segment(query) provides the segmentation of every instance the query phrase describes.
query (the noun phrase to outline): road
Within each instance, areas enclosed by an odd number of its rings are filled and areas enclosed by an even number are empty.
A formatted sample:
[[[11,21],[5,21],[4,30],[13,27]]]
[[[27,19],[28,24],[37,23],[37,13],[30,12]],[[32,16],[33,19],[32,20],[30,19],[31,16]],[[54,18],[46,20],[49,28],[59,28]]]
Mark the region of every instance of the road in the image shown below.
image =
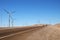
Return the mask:
[[[27,30],[20,32],[19,32],[16,34],[12,36],[9,36],[5,38],[0,39],[1,40],[60,40],[60,28],[52,26],[49,26],[45,27],[39,28],[41,27],[39,27]]]

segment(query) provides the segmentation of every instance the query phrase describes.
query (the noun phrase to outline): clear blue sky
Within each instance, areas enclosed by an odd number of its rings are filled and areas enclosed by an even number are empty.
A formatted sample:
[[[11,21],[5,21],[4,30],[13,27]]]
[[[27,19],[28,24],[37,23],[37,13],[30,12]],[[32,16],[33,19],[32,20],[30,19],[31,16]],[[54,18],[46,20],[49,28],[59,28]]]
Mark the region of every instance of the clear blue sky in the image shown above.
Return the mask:
[[[60,23],[60,0],[0,0],[0,26],[7,26],[8,24],[8,14],[2,9],[5,9],[9,11],[10,12],[14,11],[16,12],[12,14],[14,19],[14,26],[28,25],[40,23],[43,24],[51,24]],[[1,15],[2,17],[2,25],[1,22]]]

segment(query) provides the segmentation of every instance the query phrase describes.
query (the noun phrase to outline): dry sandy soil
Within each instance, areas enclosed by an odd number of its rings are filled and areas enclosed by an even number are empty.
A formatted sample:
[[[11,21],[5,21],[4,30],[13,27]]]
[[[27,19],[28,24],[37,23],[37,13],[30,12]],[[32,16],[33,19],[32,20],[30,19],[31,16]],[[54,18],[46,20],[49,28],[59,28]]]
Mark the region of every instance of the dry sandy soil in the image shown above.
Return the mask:
[[[48,27],[45,27],[41,29],[36,30],[27,32],[25,33],[16,35],[8,38],[2,39],[3,40],[60,40],[60,28],[58,27],[50,26],[46,26]]]

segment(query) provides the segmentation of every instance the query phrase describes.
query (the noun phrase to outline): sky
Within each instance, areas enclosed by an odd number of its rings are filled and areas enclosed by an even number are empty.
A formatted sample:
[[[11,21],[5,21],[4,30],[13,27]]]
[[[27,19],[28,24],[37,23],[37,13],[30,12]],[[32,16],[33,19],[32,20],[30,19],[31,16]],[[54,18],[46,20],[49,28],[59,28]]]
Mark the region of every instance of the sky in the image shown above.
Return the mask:
[[[22,26],[26,25],[39,24],[53,24],[60,23],[60,0],[0,0],[0,24],[1,28],[3,26],[8,26],[9,22],[8,21],[9,18],[7,12],[4,11],[5,8],[9,13],[11,13],[11,17],[12,16],[14,21],[13,22],[14,26]],[[13,12],[14,12],[14,13],[13,14]]]

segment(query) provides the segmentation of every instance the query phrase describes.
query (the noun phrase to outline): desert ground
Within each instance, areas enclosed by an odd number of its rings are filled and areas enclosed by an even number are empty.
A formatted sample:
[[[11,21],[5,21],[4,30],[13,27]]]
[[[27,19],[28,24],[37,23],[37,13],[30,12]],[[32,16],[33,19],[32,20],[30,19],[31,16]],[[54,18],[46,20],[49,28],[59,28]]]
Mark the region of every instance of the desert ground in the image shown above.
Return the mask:
[[[60,27],[59,29],[60,26],[58,25],[50,25],[42,27],[42,28],[35,25],[37,27],[39,28],[37,28],[33,29],[35,28],[25,31],[27,32],[21,33],[19,33],[13,36],[8,37],[1,39],[0,40],[60,40]]]

